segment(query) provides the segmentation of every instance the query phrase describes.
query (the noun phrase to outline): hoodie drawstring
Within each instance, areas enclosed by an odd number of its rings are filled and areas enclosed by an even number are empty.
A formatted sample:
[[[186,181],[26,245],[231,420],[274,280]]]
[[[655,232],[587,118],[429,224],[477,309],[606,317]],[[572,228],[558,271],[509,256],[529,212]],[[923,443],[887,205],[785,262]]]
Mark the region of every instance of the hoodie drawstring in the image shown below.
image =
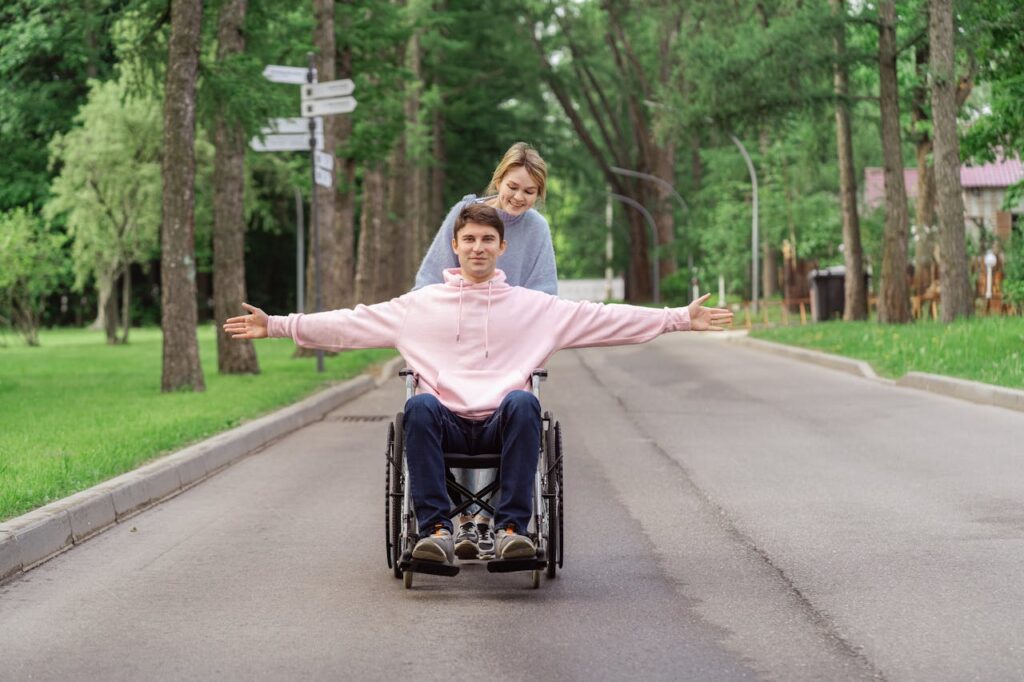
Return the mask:
[[[462,310],[463,292],[463,288],[464,280],[459,279],[459,305],[458,309],[457,332],[456,341],[459,342],[461,334],[461,320]]]
[[[492,281],[488,280],[488,287],[487,312],[485,320],[485,360],[489,355],[489,324],[491,305],[491,301]]]

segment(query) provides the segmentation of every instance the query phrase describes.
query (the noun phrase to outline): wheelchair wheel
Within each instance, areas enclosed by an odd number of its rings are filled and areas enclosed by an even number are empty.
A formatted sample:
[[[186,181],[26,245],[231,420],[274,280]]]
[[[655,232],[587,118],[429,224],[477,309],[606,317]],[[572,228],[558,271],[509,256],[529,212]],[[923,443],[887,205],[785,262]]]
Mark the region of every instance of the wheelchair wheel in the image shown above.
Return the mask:
[[[560,424],[548,415],[550,427],[545,435],[544,462],[544,469],[546,476],[545,490],[548,519],[548,534],[546,548],[547,565],[545,571],[549,579],[556,577],[556,571],[562,564],[563,528],[562,511],[562,457]]]
[[[399,566],[403,548],[404,532],[402,514],[402,508],[405,482],[403,476],[404,442],[403,413],[399,412],[389,427],[389,447],[387,483],[389,487],[388,491],[387,512],[388,566],[392,568],[394,577],[398,580],[404,576]]]
[[[393,422],[389,423],[385,454],[386,458],[385,463],[385,543],[387,564],[389,568],[393,568],[392,543],[391,500],[391,481],[393,465],[392,465],[394,446],[394,441],[395,427]]]

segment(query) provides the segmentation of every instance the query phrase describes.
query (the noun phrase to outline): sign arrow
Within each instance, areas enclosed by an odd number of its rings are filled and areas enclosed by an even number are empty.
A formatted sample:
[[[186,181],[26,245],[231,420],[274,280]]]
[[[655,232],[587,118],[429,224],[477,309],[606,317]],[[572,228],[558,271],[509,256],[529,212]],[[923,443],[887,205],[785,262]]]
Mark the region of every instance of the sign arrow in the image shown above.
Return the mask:
[[[303,85],[301,91],[303,100],[310,99],[320,99],[350,95],[354,90],[354,82],[350,79],[342,79],[338,80]]]
[[[334,155],[323,152],[317,150],[315,153],[315,165],[319,168],[321,168],[327,171],[331,171],[334,166]]]
[[[257,137],[251,139],[249,144],[251,149],[258,152],[291,151],[308,151],[310,147],[310,138],[307,132],[306,134],[269,134],[264,136],[262,141]],[[317,134],[316,139],[316,148],[320,150],[324,149],[324,139],[322,134]]]
[[[308,68],[276,65],[267,65],[261,74],[268,80],[275,83],[296,84],[303,84],[307,83]]]
[[[338,98],[326,99],[303,100],[301,107],[303,117],[340,114],[352,112],[356,107],[357,101],[352,97],[336,97]]]
[[[328,188],[332,187],[332,175],[330,171],[318,167],[314,169],[315,171],[315,180],[318,185]]]
[[[292,118],[281,118],[271,119],[266,126],[261,128],[261,133],[266,135],[275,134],[298,134],[303,133],[308,134],[309,130],[309,119],[302,117],[296,117]],[[323,119],[320,117],[315,117],[315,123],[316,135],[323,135]]]

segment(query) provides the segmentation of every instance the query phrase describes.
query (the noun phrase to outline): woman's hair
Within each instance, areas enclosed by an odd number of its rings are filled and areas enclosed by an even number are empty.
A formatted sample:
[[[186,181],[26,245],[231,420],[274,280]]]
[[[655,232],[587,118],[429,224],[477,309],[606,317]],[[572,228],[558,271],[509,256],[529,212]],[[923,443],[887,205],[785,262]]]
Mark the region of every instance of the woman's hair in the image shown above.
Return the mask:
[[[510,170],[516,167],[523,167],[537,185],[538,197],[542,199],[546,196],[547,164],[535,149],[525,142],[517,142],[510,147],[494,171],[490,184],[485,192],[486,196],[495,194],[501,181]]]

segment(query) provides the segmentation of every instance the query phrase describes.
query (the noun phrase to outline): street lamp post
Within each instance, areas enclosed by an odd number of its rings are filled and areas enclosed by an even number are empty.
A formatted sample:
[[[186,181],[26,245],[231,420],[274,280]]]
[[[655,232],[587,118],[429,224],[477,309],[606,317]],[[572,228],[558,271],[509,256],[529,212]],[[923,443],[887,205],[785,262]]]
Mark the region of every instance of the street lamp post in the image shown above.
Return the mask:
[[[750,157],[744,146],[736,136],[727,131],[728,136],[738,148],[746,163],[752,184],[752,206],[753,210],[752,225],[752,303],[754,315],[758,312],[759,285],[759,262],[758,253],[759,249],[758,224],[758,190],[756,173]],[[671,110],[672,108],[653,100],[644,99],[644,103],[649,106]],[[706,118],[708,123],[714,125],[712,119]]]
[[[631,198],[617,193],[609,193],[610,196],[631,206],[640,212],[644,217],[650,229],[652,237],[652,244],[653,254],[651,259],[652,263],[653,303],[660,303],[659,264],[657,254],[657,243],[656,226],[653,218],[649,212],[643,205]]]
[[[730,132],[728,136],[739,149],[745,161],[752,182],[752,307],[754,316],[758,313],[759,287],[759,246],[758,223],[758,186],[756,173],[749,154],[740,140]]]
[[[625,176],[638,178],[650,181],[669,191],[684,211],[689,212],[689,206],[677,191],[672,184],[662,178],[649,174],[629,169],[613,166],[609,169],[614,173]],[[692,278],[693,274],[693,256],[692,247],[688,251],[688,265]]]

